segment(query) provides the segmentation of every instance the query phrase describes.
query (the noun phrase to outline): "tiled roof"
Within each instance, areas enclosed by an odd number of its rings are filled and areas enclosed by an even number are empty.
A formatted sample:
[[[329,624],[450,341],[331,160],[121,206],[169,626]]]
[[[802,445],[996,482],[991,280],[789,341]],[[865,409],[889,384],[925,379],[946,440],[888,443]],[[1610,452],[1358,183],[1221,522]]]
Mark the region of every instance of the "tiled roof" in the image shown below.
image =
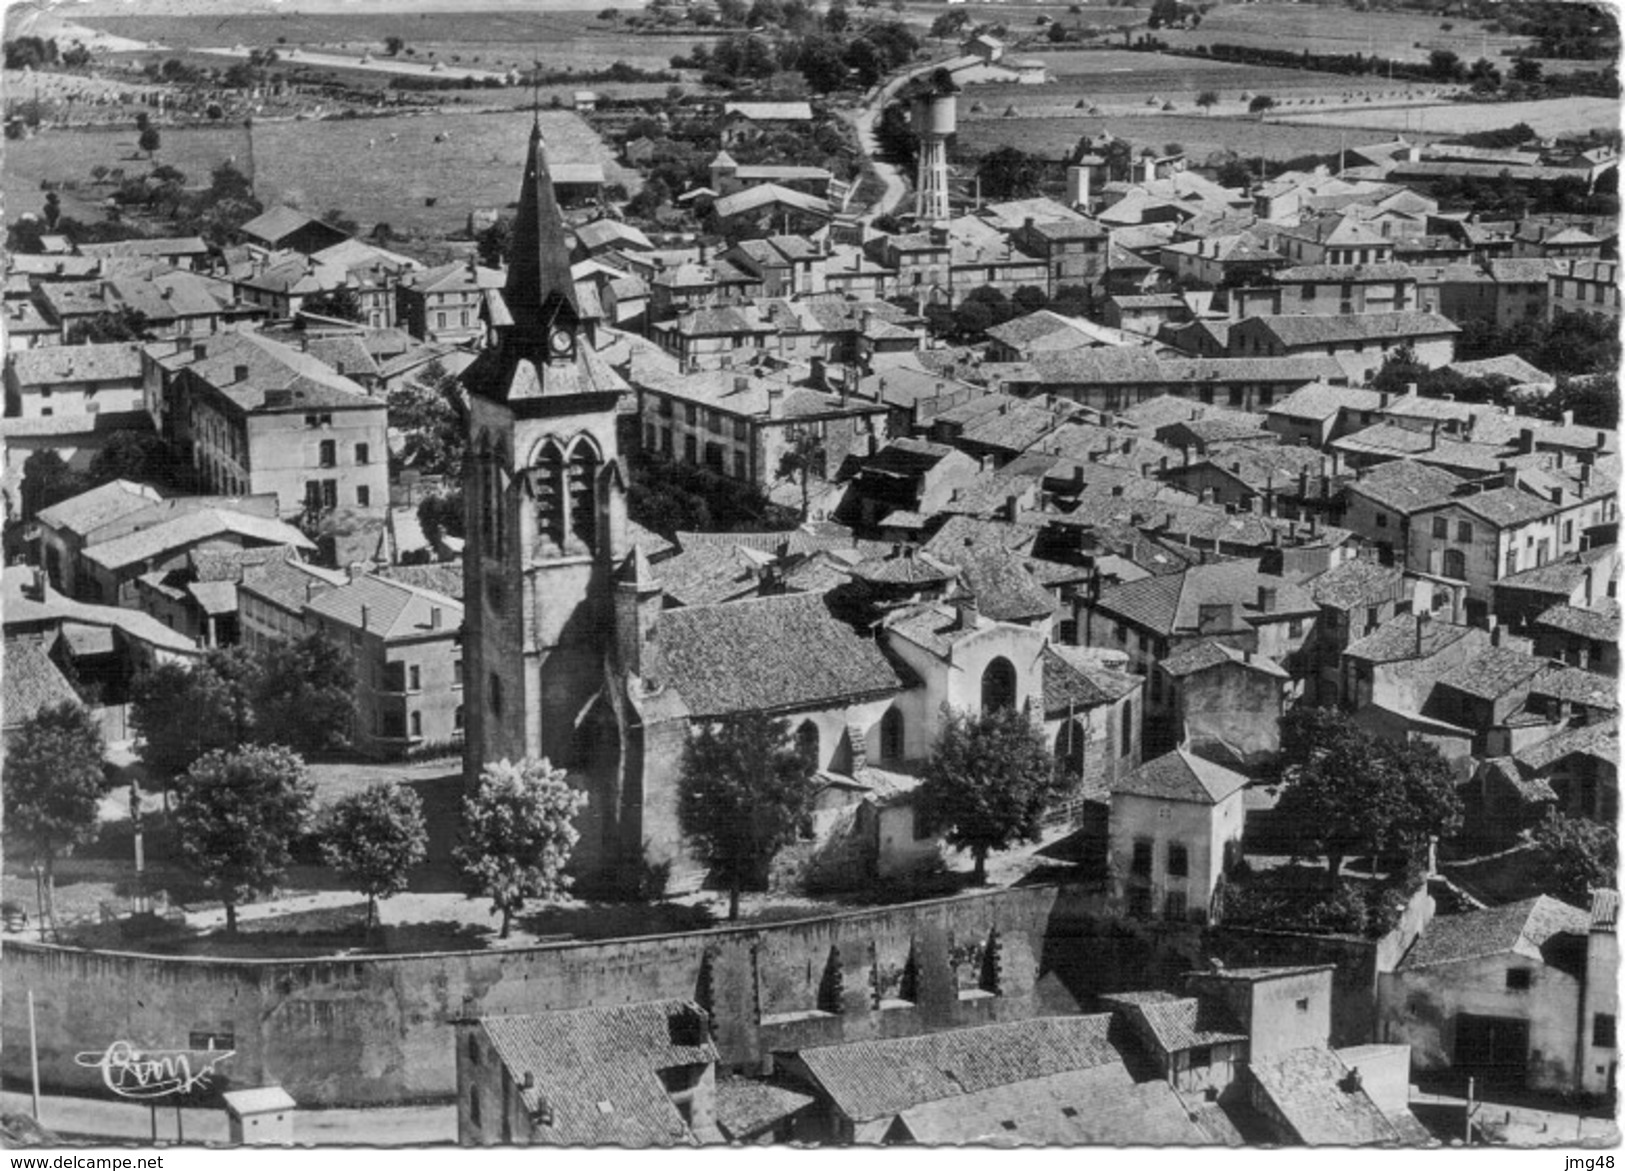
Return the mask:
[[[1360,557],[1345,562],[1317,576],[1306,583],[1312,597],[1317,604],[1346,610],[1390,600],[1397,600],[1403,590],[1403,571],[1395,566],[1384,566],[1371,558]]]
[[[305,603],[321,593],[346,583],[348,577],[344,572],[325,569],[300,562],[282,559],[272,561],[246,572],[241,583],[241,590],[264,598],[295,614],[302,614]]]
[[[1499,526],[1518,526],[1544,517],[1555,511],[1557,506],[1522,489],[1508,486],[1456,497],[1449,502],[1490,523]]]
[[[1401,961],[1402,970],[1473,960],[1510,953],[1537,960],[1542,958],[1541,948],[1552,935],[1571,933],[1585,935],[1589,928],[1589,914],[1545,895],[1506,905],[1453,915],[1437,915]]]
[[[1603,583],[1604,572],[1600,564],[1616,556],[1616,549],[1612,546],[1600,546],[1594,549],[1566,554],[1554,560],[1496,580],[1496,589],[1516,589],[1567,596],[1583,583],[1589,570],[1599,586]]]
[[[742,1140],[770,1127],[817,1101],[812,1096],[795,1090],[747,1077],[718,1078],[716,1085],[716,1121],[728,1139],[736,1141]]]
[[[1162,1052],[1170,1054],[1210,1045],[1249,1040],[1248,1035],[1227,1009],[1211,998],[1180,998],[1132,1005],[1129,1012],[1141,1020]]]
[[[1169,675],[1179,678],[1219,665],[1234,664],[1282,678],[1291,678],[1288,673],[1267,656],[1234,648],[1212,639],[1204,639],[1181,646],[1159,664]]]
[[[903,546],[882,557],[866,558],[851,567],[851,576],[870,583],[884,585],[921,585],[947,582],[958,576],[958,567],[944,563],[931,555],[908,546]],[[888,518],[888,523],[895,523]]]
[[[1344,409],[1356,412],[1378,410],[1381,404],[1381,396],[1378,392],[1317,382],[1297,390],[1267,409],[1269,414],[1295,418],[1330,419]]]
[[[1078,648],[1048,644],[1041,654],[1042,681],[1046,715],[1050,717],[1063,716],[1075,709],[1082,710],[1114,702],[1143,685],[1143,680],[1137,675],[1104,667],[1080,652]]]
[[[1447,318],[1434,313],[1408,312],[1338,315],[1263,315],[1245,320],[1261,323],[1256,326],[1271,334],[1287,347],[1319,346],[1348,341],[1380,341],[1458,333],[1461,328]]]
[[[1530,688],[1532,694],[1550,697],[1591,708],[1606,711],[1618,710],[1617,679],[1575,667],[1564,666],[1556,668],[1540,676]]]
[[[1228,561],[1195,566],[1178,575],[1157,576],[1110,587],[1102,591],[1097,607],[1164,636],[1180,630],[1196,631],[1202,604],[1230,604],[1236,607],[1237,621],[1301,614],[1312,615],[1318,609],[1306,590],[1290,580],[1259,572],[1257,561]],[[1274,603],[1267,612],[1259,608],[1259,590],[1274,591]]]
[[[1493,700],[1519,688],[1549,669],[1550,661],[1506,646],[1490,646],[1439,677],[1438,683],[1468,695],[1483,699]]]
[[[319,358],[256,333],[234,332],[213,335],[200,344],[205,348],[205,357],[197,358],[188,350],[169,361],[185,368],[243,411],[367,408],[384,413],[384,403],[369,397],[358,383],[335,372]],[[276,404],[272,392],[288,390],[285,405]],[[246,368],[246,378],[238,378],[239,368]]]
[[[464,568],[460,561],[453,562],[388,566],[377,571],[379,576],[414,587],[430,591],[461,602],[464,590]]]
[[[839,1112],[856,1122],[885,1118],[926,1102],[952,1098],[1059,1073],[1122,1063],[1119,1053],[1107,1040],[1110,1014],[1084,1016],[1042,1017],[903,1038],[847,1043],[799,1050],[798,1057]]]
[[[963,1146],[967,1144],[995,1147],[1065,1146],[1191,1146],[1207,1141],[1175,1091],[1163,1081],[1135,1082],[1120,1064],[1062,1073],[921,1104],[898,1116],[913,1142],[926,1146]]]
[[[832,616],[823,598],[812,594],[793,594],[707,606],[692,606],[664,612],[656,624],[669,681],[686,702],[691,718],[715,717],[756,710],[798,710],[893,693],[903,687],[903,680],[872,639],[865,639]]]
[[[20,387],[27,388],[73,382],[100,382],[136,380],[141,377],[142,359],[139,345],[132,343],[109,343],[105,344],[37,347],[10,355],[12,375]]]
[[[455,599],[420,587],[370,574],[362,574],[349,582],[319,594],[306,604],[306,609],[320,618],[357,630],[365,629],[387,639],[421,636],[438,629],[448,633],[456,631],[462,623],[463,607]],[[438,628],[434,623],[434,610],[440,611]]]
[[[1361,1087],[1348,1081],[1349,1069],[1331,1050],[1315,1047],[1304,1047],[1266,1058],[1255,1058],[1248,1063],[1254,1081],[1300,1142],[1311,1146],[1330,1145],[1340,1146],[1397,1143],[1400,1134]]]
[[[243,224],[241,230],[244,234],[265,240],[275,242],[310,223],[317,222],[315,217],[286,206],[278,205]]]
[[[1569,755],[1582,755],[1612,763],[1617,766],[1619,754],[1619,720],[1615,718],[1566,730],[1517,751],[1514,755],[1520,767],[1539,773]]]
[[[1455,625],[1437,618],[1421,620],[1422,634],[1418,639],[1418,615],[1398,614],[1384,623],[1374,632],[1352,643],[1345,649],[1344,654],[1357,659],[1380,663],[1403,661],[1419,657],[1428,658],[1470,634],[1469,627]]]
[[[1276,282],[1282,284],[1302,282],[1345,283],[1382,282],[1415,279],[1415,274],[1409,265],[1401,263],[1376,263],[1359,265],[1308,264],[1279,269],[1274,274]]]
[[[30,597],[24,590],[35,574],[33,566],[6,567],[3,578],[4,594],[0,611],[8,628],[59,626],[76,623],[91,627],[115,629],[130,639],[173,653],[188,655],[199,653],[193,640],[173,630],[150,615],[133,609],[76,602],[55,592],[47,585],[43,601]]]
[[[1112,783],[1112,793],[1148,797],[1163,800],[1215,805],[1243,789],[1249,781],[1245,776],[1181,749],[1176,750],[1147,762]]]
[[[34,638],[8,638],[4,640],[3,656],[0,660],[0,679],[3,683],[3,698],[0,702],[0,712],[8,728],[24,723],[45,708],[67,702],[80,703],[78,696],[47,653],[42,643]]]
[[[1516,354],[1506,355],[1472,361],[1453,362],[1447,369],[1465,377],[1473,378],[1494,377],[1507,378],[1518,384],[1549,384],[1555,381],[1552,375],[1546,373]]]
[[[1562,603],[1550,607],[1539,614],[1534,621],[1536,625],[1602,642],[1614,642],[1618,640],[1620,628],[1620,605],[1615,599],[1601,598],[1588,607],[1577,607]]]
[[[1445,470],[1411,460],[1401,459],[1378,465],[1347,486],[1347,492],[1361,495],[1398,512],[1409,514],[1415,510],[1447,500],[1463,482],[1461,478]]]
[[[263,544],[313,549],[315,545],[298,530],[279,520],[218,508],[209,508],[184,513],[172,519],[89,547],[82,554],[88,560],[113,571],[151,559],[167,551],[182,549],[195,543],[229,534]]]
[[[1022,621],[1050,616],[1058,610],[1054,597],[1038,583],[1021,558],[1002,549],[983,546],[966,550],[956,558],[961,568],[961,580],[966,590],[976,598],[981,614],[995,621]]]
[[[706,605],[729,601],[757,593],[763,561],[742,554],[741,549],[749,546],[703,543],[691,546],[662,562],[656,575],[669,598],[683,606]]]
[[[813,116],[810,103],[803,101],[784,101],[780,102],[727,102],[724,107],[725,114],[737,114],[754,121],[810,121]]]
[[[51,529],[83,536],[102,526],[147,508],[162,497],[156,489],[127,480],[114,480],[42,510],[36,518],[40,524]]]
[[[710,1038],[706,1012],[694,1004],[670,1000],[559,1012],[482,1018],[478,1024],[519,1089],[525,1108],[538,1120],[533,1129],[537,1141],[551,1145],[648,1147],[688,1145],[695,1141],[660,1080],[660,1070],[717,1062],[719,1054]],[[697,1035],[691,1040],[680,1036],[684,1016],[699,1019]]]

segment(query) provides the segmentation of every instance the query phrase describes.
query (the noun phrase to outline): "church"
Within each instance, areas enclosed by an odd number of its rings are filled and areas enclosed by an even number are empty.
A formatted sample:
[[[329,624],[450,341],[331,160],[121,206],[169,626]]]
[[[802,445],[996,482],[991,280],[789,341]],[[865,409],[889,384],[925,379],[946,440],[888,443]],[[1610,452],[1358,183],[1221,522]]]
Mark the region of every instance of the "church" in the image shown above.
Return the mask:
[[[684,852],[677,820],[677,781],[685,743],[694,725],[757,709],[787,721],[798,745],[818,762],[821,808],[827,811],[874,796],[877,809],[911,788],[936,738],[945,704],[970,709],[1009,705],[1026,711],[1068,758],[1082,758],[1086,739],[1115,772],[1138,764],[1138,679],[1060,657],[1049,648],[1053,610],[1047,605],[1004,616],[969,595],[955,570],[930,576],[934,595],[910,594],[876,623],[854,623],[835,592],[787,592],[717,604],[677,606],[660,584],[659,569],[634,542],[627,512],[628,472],[617,424],[630,388],[599,354],[594,324],[581,318],[564,230],[538,125],[532,129],[504,288],[488,301],[491,341],[462,376],[469,403],[469,455],[465,465],[465,781],[471,789],[486,763],[532,756],[548,759],[588,796],[572,866],[586,890],[692,889],[704,874]],[[853,586],[913,579],[912,549],[854,566]],[[922,855],[927,836],[910,824],[887,837],[899,855]]]

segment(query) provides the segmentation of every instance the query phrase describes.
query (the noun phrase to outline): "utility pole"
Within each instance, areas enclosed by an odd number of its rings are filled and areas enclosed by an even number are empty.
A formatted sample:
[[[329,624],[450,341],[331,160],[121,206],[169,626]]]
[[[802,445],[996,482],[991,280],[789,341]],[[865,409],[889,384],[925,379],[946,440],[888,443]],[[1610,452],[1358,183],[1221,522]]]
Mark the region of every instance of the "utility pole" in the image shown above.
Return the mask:
[[[37,1124],[40,1120],[40,1084],[35,1007],[33,989],[27,991],[27,1002],[29,1029],[32,1099],[32,1117]]]

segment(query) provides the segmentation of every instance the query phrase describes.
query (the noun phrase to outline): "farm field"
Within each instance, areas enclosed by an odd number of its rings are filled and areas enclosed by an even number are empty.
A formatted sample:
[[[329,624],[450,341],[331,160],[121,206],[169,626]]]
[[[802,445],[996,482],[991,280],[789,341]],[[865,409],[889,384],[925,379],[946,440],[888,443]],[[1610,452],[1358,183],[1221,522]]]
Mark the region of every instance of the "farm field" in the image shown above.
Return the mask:
[[[407,62],[441,62],[449,72],[461,66],[501,73],[510,68],[528,71],[538,59],[546,70],[598,71],[618,61],[643,69],[666,69],[671,55],[686,53],[694,42],[709,39],[697,31],[679,37],[633,35],[596,18],[596,13],[531,11],[364,12],[337,14],[293,12],[228,15],[215,19],[143,15],[84,18],[80,22],[111,34],[179,49],[277,47],[296,47],[358,57],[365,49],[381,55],[387,36],[400,36],[413,53],[401,55]]]
[[[1106,132],[1142,145],[1180,144],[1195,162],[1200,163],[1213,154],[1230,150],[1246,158],[1262,157],[1279,161],[1314,153],[1327,153],[1384,135],[1331,126],[1314,126],[1260,122],[1255,119],[1170,115],[1089,116],[1080,112],[1073,116],[1008,119],[960,119],[957,157],[981,154],[1015,142],[1031,153],[1055,157],[1071,149],[1082,135],[1097,136]],[[1433,141],[1447,136],[1442,132],[1409,136],[1414,141]]]
[[[462,227],[473,208],[504,207],[514,199],[523,165],[531,116],[527,110],[483,114],[464,113],[325,121],[257,122],[252,129],[257,193],[266,204],[289,200],[318,213],[340,207],[369,230],[374,223],[387,222],[396,230],[443,236]],[[11,215],[42,206],[41,180],[78,179],[79,189],[62,193],[64,215],[94,218],[105,190],[90,187],[89,170],[98,163],[136,173],[150,165],[136,156],[134,128],[118,131],[49,131],[33,139],[8,143],[4,180],[5,203]],[[205,182],[211,168],[233,157],[246,170],[248,151],[247,131],[236,125],[228,128],[165,128],[157,161],[175,166],[193,183]],[[572,112],[544,110],[541,115],[552,161],[576,163],[602,162],[609,181],[636,186],[637,176],[615,165],[612,152],[590,127]],[[450,135],[447,142],[434,143],[436,134]]]
[[[1447,49],[1469,62],[1483,56],[1495,60],[1507,49],[1523,47],[1530,39],[1486,32],[1482,21],[1413,12],[1360,13],[1343,6],[1304,4],[1241,4],[1216,7],[1204,17],[1199,28],[1192,30],[1160,30],[1157,37],[1180,49],[1222,43],[1326,53],[1365,53],[1405,60],[1425,61],[1433,49]]]
[[[1539,101],[1498,103],[1455,103],[1411,109],[1355,110],[1332,113],[1288,114],[1293,123],[1380,130],[1405,130],[1411,123],[1439,127],[1455,134],[1505,128],[1522,121],[1544,137],[1619,126],[1621,104],[1602,97],[1570,97]]]

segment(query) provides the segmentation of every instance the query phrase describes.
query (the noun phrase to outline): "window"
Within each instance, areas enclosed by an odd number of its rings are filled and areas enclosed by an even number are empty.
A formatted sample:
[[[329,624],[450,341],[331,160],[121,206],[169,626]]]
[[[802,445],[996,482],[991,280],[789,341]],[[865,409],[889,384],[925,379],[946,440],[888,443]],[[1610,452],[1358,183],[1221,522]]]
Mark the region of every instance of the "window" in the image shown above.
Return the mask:
[[[1435,517],[1432,522],[1432,534],[1434,538],[1442,540],[1447,540],[1449,531],[1448,520],[1442,517]]]
[[[477,1127],[482,1125],[481,1118],[480,1097],[479,1090],[471,1086],[469,1100],[469,1119],[472,1125]]]
[[[743,452],[736,451],[733,456],[734,468],[734,475],[736,479],[744,480],[748,478],[748,468],[746,456]]]
[[[1465,580],[1467,576],[1466,571],[1466,557],[1461,549],[1452,548],[1445,551],[1442,561],[1442,571],[1444,576],[1458,580]]]
[[[1001,656],[993,659],[984,670],[981,685],[983,713],[999,710],[1012,709],[1016,706],[1017,692],[1017,680],[1015,668],[1009,661]]]
[[[1187,896],[1183,890],[1166,892],[1164,906],[1164,918],[1171,921],[1183,921],[1187,914]]]
[[[368,443],[357,443],[354,449],[355,459],[355,463],[359,465],[365,465],[370,463],[370,448]]]
[[[802,756],[816,763],[820,760],[820,734],[816,724],[810,720],[806,720],[797,729],[795,735],[796,751]]]
[[[322,440],[319,447],[319,467],[330,468],[336,466],[336,443],[332,440]]]
[[[477,1039],[471,1034],[468,1039],[467,1049],[468,1059],[471,1065],[480,1065],[480,1060],[479,1049]]]
[[[1468,522],[1463,521],[1458,523],[1457,528],[1457,539],[1459,543],[1467,544],[1471,544],[1473,540],[1473,530],[1472,525]]]
[[[1189,1054],[1188,1063],[1191,1068],[1204,1068],[1212,1065],[1212,1046],[1200,1046],[1190,1050]]]
[[[1187,847],[1182,843],[1175,842],[1168,845],[1167,870],[1168,875],[1175,877],[1187,877],[1189,868]]]
[[[562,547],[565,538],[562,482],[563,478],[563,457],[556,444],[548,441],[540,454],[530,476],[530,482],[534,505],[537,536],[546,539],[556,546]]]
[[[1296,638],[1301,637],[1304,633],[1304,619],[1293,619],[1289,621],[1288,631],[1289,637]]]
[[[421,690],[421,671],[419,665],[411,665],[408,670],[408,688],[413,691]]]
[[[414,711],[410,713],[410,733],[413,738],[421,738],[423,733],[422,728],[422,713],[419,711]]]
[[[1601,1048],[1616,1048],[1616,1019],[1614,1014],[1600,1014],[1593,1015],[1592,1040],[1593,1046]]]
[[[458,705],[455,709],[453,727],[455,733],[462,733],[465,729],[465,713],[463,705]]]
[[[453,677],[452,686],[460,689],[463,685],[463,660],[457,659],[452,662],[452,673]]]
[[[697,419],[697,407],[693,404],[684,404],[684,421],[691,426],[695,424]]]
[[[889,707],[882,717],[880,727],[880,737],[881,757],[883,761],[899,761],[905,757],[905,729],[903,715],[897,707]]]
[[[488,700],[490,708],[493,714],[500,717],[502,713],[503,702],[501,678],[493,671],[489,676],[488,683]]]
[[[363,485],[356,488],[357,506],[364,508],[370,507],[370,487]]]
[[[1574,525],[1572,520],[1564,522],[1562,532],[1562,542],[1566,545],[1573,543]]]
[[[1152,871],[1152,864],[1154,843],[1150,840],[1142,838],[1134,841],[1131,865],[1131,874],[1149,877]]]
[[[1133,703],[1131,699],[1123,705],[1120,722],[1120,743],[1119,750],[1121,756],[1128,756],[1132,753],[1134,726]]]
[[[589,551],[595,551],[598,543],[596,499],[596,479],[599,462],[596,450],[586,441],[578,441],[570,461],[569,497],[571,534]]]
[[[1379,528],[1386,528],[1388,524],[1388,518],[1386,514],[1378,511],[1375,515],[1375,525]]]
[[[1528,991],[1532,985],[1532,973],[1530,969],[1524,968],[1508,968],[1505,974],[1505,986],[1508,991]]]
[[[1296,1010],[1300,1013],[1308,1013],[1310,1006],[1310,1001],[1308,997],[1296,999]]]

